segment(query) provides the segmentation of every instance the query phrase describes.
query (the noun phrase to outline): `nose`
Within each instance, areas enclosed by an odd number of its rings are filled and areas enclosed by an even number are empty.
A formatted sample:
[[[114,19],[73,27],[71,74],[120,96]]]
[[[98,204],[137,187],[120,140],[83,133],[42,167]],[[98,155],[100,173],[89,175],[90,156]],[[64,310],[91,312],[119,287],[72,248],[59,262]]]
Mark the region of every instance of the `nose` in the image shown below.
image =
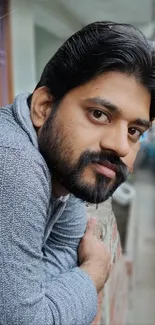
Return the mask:
[[[127,156],[128,155],[130,151],[130,147],[128,135],[128,127],[125,125],[117,125],[117,126],[109,128],[107,128],[106,133],[106,135],[104,131],[100,145],[102,149],[103,150],[107,150],[114,151],[118,156],[122,158]]]

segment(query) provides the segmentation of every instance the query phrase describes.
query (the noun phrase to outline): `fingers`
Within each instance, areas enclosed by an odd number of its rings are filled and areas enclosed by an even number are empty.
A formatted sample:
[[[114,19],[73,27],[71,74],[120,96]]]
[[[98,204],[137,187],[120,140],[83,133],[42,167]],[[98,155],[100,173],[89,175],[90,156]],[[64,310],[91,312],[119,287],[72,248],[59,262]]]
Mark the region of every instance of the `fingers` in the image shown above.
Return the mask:
[[[88,235],[92,235],[90,236],[95,235],[99,240],[101,237],[101,228],[99,224],[98,223],[96,218],[89,218],[88,221],[86,228],[86,230],[85,234]]]
[[[101,239],[101,228],[99,224],[96,224],[95,231],[94,230],[94,235],[99,239]]]
[[[97,219],[93,218],[90,218],[87,223],[85,235],[93,236],[94,235],[97,223]]]

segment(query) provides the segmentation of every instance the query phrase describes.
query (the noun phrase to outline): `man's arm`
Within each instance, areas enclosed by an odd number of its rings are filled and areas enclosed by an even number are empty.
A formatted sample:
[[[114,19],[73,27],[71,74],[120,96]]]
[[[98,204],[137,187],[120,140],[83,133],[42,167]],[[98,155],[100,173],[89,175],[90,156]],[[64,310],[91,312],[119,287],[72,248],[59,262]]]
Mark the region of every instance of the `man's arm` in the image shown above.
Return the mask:
[[[50,190],[46,177],[46,172],[40,164],[32,156],[28,157],[26,153],[22,153],[15,149],[0,147],[0,261],[0,325],[26,325],[30,324],[37,325],[74,325],[82,325],[90,324],[95,316],[97,308],[97,292],[92,280],[86,272],[90,268],[86,266],[82,269],[78,268],[74,268],[69,272],[63,274],[49,282],[45,289],[45,275],[43,270],[42,253],[42,245],[47,214]]]
[[[47,282],[55,276],[70,270],[74,267],[78,266],[78,250],[79,244],[81,240],[84,235],[86,228],[87,220],[86,209],[85,205],[81,200],[76,198],[72,195],[70,195],[64,210],[60,217],[55,223],[49,236],[44,245],[43,250],[44,256],[43,256],[45,275],[46,273],[46,280]]]

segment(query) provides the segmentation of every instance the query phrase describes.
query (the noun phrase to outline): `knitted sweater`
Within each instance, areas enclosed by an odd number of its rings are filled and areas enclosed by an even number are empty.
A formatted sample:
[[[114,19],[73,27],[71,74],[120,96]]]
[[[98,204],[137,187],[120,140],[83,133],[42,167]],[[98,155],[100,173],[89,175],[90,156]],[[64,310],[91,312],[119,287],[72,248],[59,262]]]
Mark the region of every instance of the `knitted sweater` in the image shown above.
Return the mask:
[[[77,248],[86,228],[86,214],[84,204],[72,195],[55,199],[52,194],[51,175],[38,147],[37,135],[31,121],[27,100],[28,93],[17,97],[12,105],[0,109],[0,325],[90,325],[97,311],[97,294],[94,284],[87,274],[78,267],[77,258]]]

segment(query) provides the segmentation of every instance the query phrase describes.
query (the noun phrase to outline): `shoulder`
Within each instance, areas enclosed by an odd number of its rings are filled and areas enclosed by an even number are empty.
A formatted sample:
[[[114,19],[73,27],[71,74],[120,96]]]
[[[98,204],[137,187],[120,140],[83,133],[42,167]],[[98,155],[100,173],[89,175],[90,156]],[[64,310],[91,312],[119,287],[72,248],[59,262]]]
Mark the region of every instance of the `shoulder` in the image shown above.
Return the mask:
[[[35,169],[45,174],[46,178],[50,179],[50,173],[45,161],[37,148],[33,144],[30,139],[28,135],[20,126],[14,119],[12,111],[12,105],[10,105],[0,109],[0,151],[1,157],[5,155],[6,151],[10,161],[11,159],[13,164],[15,159],[16,162],[16,157],[22,161],[23,167],[29,165],[30,169]]]
[[[1,177],[5,175],[5,180],[7,177],[10,184],[11,176],[13,181],[17,175],[17,171],[20,178],[21,182],[28,180],[32,183],[37,185],[38,184],[43,185],[46,190],[46,193],[51,190],[51,179],[49,170],[45,161],[37,148],[33,145],[28,136],[20,127],[14,120],[11,115],[11,111],[8,107],[0,109],[0,175]],[[10,182],[9,179],[9,174],[10,176]]]
[[[0,146],[2,147],[6,147],[19,150],[25,147],[29,148],[30,146],[31,148],[31,143],[29,138],[28,136],[16,121],[13,114],[12,105],[11,105],[0,109]]]

